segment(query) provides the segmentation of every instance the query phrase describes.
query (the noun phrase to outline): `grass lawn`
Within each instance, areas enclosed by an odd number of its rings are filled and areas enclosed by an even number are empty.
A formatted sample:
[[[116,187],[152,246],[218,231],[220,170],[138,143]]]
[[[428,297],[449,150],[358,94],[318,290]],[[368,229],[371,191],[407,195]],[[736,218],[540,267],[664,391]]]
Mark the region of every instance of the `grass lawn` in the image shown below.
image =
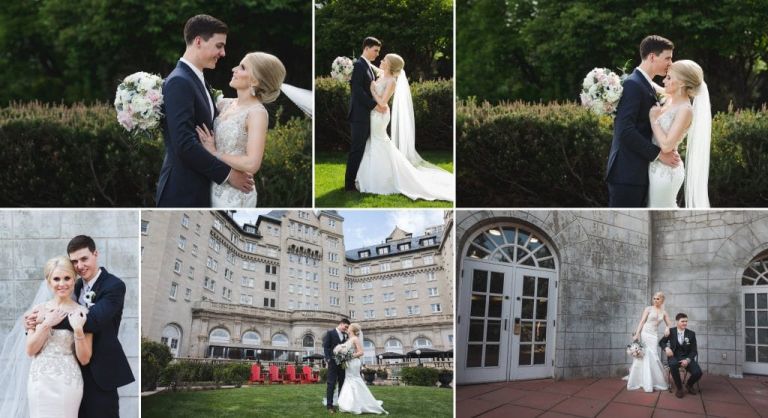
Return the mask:
[[[347,157],[347,153],[317,153],[315,157],[315,207],[376,207],[380,208],[403,207],[413,208],[417,207],[434,208],[453,208],[453,202],[441,201],[412,200],[403,195],[378,195],[366,193],[344,192],[344,178]],[[448,171],[453,172],[452,153],[447,151],[427,151],[419,153],[424,159]]]
[[[328,414],[323,403],[326,385],[321,383],[312,385],[258,385],[239,388],[172,393],[168,392],[142,397],[141,414],[143,418],[202,417],[310,417],[351,416],[351,414]],[[389,413],[391,417],[421,417],[450,418],[453,414],[453,390],[429,387],[407,386],[369,386],[374,397],[383,402],[383,406]]]

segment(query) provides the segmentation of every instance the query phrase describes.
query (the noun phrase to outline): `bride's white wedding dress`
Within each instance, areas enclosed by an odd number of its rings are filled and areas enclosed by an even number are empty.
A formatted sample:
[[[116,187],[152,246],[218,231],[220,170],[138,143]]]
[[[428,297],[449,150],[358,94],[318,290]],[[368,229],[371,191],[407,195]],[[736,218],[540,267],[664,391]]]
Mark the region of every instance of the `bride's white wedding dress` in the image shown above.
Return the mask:
[[[360,374],[361,362],[360,358],[356,358],[348,361],[345,371],[344,383],[339,394],[338,401],[339,411],[355,414],[367,413],[382,414],[389,414],[382,407],[383,401],[376,400],[371,393]]]
[[[402,194],[411,199],[438,200],[453,201],[455,194],[453,174],[434,166],[428,165],[421,165],[415,166],[393,143],[387,133],[387,127],[390,121],[390,110],[383,114],[375,110],[371,112],[371,133],[366,145],[356,179],[359,192],[387,195],[387,194]],[[375,88],[378,95],[382,95],[387,86],[387,82],[374,82]]]
[[[667,390],[667,382],[659,355],[659,348],[658,343],[660,339],[658,335],[659,326],[663,319],[663,312],[651,306],[650,311],[641,332],[641,341],[645,345],[643,358],[634,358],[627,381],[627,390],[643,389],[646,392],[653,392],[654,389],[663,390]]]
[[[246,121],[249,111],[268,112],[262,104],[258,104],[238,109],[233,112],[225,112],[235,100],[230,98],[224,98],[217,103],[220,113],[219,117],[214,120],[214,129],[216,149],[224,154],[239,155],[245,155],[248,137],[246,126]],[[249,193],[244,193],[233,187],[227,182],[220,184],[213,182],[211,190],[211,205],[215,208],[244,207],[257,207],[257,193],[255,189]]]
[[[648,207],[653,208],[677,208],[677,197],[680,189],[684,183],[686,170],[683,163],[676,167],[672,167],[665,164],[657,159],[649,164],[649,176]],[[679,105],[664,112],[658,119],[660,125],[664,132],[668,132],[672,125],[679,111],[684,105]],[[652,140],[655,145],[660,146],[655,135]],[[683,135],[681,139],[675,146],[677,147],[687,135]]]

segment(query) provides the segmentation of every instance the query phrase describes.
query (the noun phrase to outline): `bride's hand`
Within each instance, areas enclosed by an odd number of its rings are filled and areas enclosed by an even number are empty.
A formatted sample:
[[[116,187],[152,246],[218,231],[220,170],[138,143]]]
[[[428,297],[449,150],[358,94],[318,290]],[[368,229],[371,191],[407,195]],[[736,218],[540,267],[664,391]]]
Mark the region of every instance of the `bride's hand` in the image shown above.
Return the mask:
[[[665,335],[665,337],[669,337],[670,333],[670,329],[669,327],[665,327],[664,337]]]
[[[209,131],[206,125],[201,126],[196,126],[196,130],[198,134],[200,141],[204,148],[212,154],[216,154],[216,150],[215,139],[213,133]]]
[[[69,313],[68,317],[70,324],[74,330],[81,330],[86,322],[86,315],[79,311],[75,312]]]

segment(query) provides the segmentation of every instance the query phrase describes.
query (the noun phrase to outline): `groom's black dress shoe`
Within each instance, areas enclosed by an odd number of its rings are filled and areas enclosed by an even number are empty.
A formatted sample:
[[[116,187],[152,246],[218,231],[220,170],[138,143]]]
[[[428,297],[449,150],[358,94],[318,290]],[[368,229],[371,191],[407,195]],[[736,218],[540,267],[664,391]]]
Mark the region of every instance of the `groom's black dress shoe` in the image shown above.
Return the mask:
[[[331,406],[329,407],[327,407],[328,413],[333,414],[336,412],[335,408]]]
[[[675,394],[676,397],[679,398],[683,398],[684,394],[683,390],[681,388],[677,388]]]
[[[687,385],[686,384],[686,388],[689,394],[696,395],[696,390],[693,386]]]

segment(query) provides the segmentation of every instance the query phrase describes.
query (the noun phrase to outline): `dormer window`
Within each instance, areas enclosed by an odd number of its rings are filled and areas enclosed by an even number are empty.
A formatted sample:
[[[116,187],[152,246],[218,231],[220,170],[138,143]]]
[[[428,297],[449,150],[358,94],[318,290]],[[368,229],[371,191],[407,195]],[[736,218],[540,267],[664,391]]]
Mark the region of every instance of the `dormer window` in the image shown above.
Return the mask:
[[[410,243],[403,243],[398,245],[398,250],[401,251],[409,250],[411,247],[410,248]]]
[[[434,237],[430,237],[422,240],[421,243],[422,246],[426,246],[435,245],[436,241]]]
[[[389,254],[389,247],[387,246],[383,247],[378,247],[377,250],[377,254],[380,255],[384,255]]]
[[[360,251],[358,254],[360,259],[361,258],[366,258],[370,257],[370,251],[368,250],[364,250],[366,251]]]

